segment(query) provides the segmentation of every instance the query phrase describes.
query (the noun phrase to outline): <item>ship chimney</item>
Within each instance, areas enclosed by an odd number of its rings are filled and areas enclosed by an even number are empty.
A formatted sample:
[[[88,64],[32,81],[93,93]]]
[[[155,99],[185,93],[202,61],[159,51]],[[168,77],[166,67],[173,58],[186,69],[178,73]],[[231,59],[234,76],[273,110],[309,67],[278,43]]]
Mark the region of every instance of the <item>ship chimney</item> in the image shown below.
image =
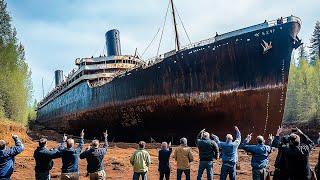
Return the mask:
[[[60,85],[63,79],[63,71],[61,70],[56,70],[55,73],[55,84],[56,86]]]
[[[106,41],[107,55],[110,56],[117,56],[121,55],[121,53],[120,38],[119,31],[117,29],[114,29],[107,31],[105,35]]]

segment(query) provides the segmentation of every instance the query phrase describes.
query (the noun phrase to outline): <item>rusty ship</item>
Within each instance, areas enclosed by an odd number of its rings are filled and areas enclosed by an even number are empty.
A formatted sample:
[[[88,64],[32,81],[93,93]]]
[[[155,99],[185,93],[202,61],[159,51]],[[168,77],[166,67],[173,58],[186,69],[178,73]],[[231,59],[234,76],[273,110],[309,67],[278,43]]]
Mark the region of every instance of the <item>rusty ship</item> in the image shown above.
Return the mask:
[[[38,103],[37,112],[37,122],[60,132],[78,134],[83,128],[90,137],[95,137],[106,129],[115,141],[136,141],[140,139],[169,140],[177,141],[179,137],[195,138],[198,131],[204,128],[219,135],[223,135],[229,132],[233,132],[233,126],[237,124],[243,133],[266,134],[275,132],[282,121],[284,111],[290,64],[293,50],[301,45],[301,41],[297,36],[301,26],[300,18],[292,16],[269,21],[219,35],[185,46],[181,48],[175,20],[174,23],[176,35],[175,39],[176,49],[147,60],[143,60],[136,55],[121,55],[120,35],[118,30],[110,30],[105,35],[106,39],[107,55],[88,58],[77,58],[74,63],[77,67],[64,78],[62,70],[55,71],[56,87]],[[174,8],[172,8],[174,21]]]

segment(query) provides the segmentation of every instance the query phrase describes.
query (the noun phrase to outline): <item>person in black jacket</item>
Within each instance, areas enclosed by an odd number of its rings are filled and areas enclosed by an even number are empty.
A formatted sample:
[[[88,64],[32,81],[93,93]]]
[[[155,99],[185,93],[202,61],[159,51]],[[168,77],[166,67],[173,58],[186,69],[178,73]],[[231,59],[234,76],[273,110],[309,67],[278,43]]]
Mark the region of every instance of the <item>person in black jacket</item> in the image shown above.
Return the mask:
[[[288,180],[288,172],[286,162],[286,158],[284,154],[284,149],[288,147],[289,145],[289,137],[290,136],[286,135],[282,137],[281,138],[280,134],[283,130],[282,127],[279,127],[277,131],[277,133],[271,145],[273,147],[278,148],[278,154],[277,154],[274,166],[275,166],[275,172],[274,170],[273,180]]]
[[[289,146],[284,149],[284,155],[286,159],[288,171],[289,179],[292,180],[310,180],[312,175],[311,172],[309,161],[309,155],[314,145],[313,141],[299,129],[297,128],[296,128],[291,131],[294,132],[290,135],[289,140]]]
[[[108,137],[107,130],[104,134],[104,136],[105,142],[103,147],[99,148],[100,142],[99,144],[99,140],[93,140],[90,147],[85,151],[80,154],[80,159],[86,159],[87,161],[87,170],[89,174],[90,180],[97,180],[106,179],[106,173],[104,169],[104,157],[107,151],[108,146],[108,142],[107,137]]]
[[[47,146],[47,139],[45,138],[41,138],[39,141],[39,145],[35,151],[33,156],[36,162],[35,169],[35,174],[36,180],[50,180],[50,170],[52,169],[53,165],[54,164],[52,159],[58,158],[59,156],[59,151],[56,149],[48,150],[46,146]]]
[[[167,142],[162,142],[161,147],[161,151],[160,149],[158,155],[159,165],[159,169],[158,169],[160,174],[160,178],[158,179],[163,180],[165,176],[165,179],[168,180],[170,179],[170,167],[169,162],[172,151],[171,145],[171,141],[169,144],[169,149]]]
[[[203,129],[204,130],[200,131],[197,137],[196,144],[199,150],[199,159],[200,157],[199,167],[198,171],[197,180],[201,180],[202,179],[202,175],[205,169],[207,172],[207,178],[208,180],[212,180],[213,178],[213,161],[214,159],[218,159],[219,155],[219,150],[218,146],[216,142],[210,139],[210,134]]]

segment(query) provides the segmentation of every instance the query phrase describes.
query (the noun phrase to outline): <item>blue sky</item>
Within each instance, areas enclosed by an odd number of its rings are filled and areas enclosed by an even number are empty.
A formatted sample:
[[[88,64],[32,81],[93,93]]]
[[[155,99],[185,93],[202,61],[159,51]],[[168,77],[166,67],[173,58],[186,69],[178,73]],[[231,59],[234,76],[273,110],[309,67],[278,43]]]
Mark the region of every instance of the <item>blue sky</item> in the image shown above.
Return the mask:
[[[46,94],[54,85],[54,70],[61,69],[66,73],[74,68],[74,60],[78,57],[89,57],[103,54],[105,41],[104,34],[107,30],[115,28],[119,29],[122,49],[122,54],[133,54],[136,47],[141,54],[162,25],[169,0],[92,0],[88,1],[78,0],[7,0],[9,11],[13,19],[13,25],[17,28],[19,40],[25,45],[27,61],[32,71],[32,77],[34,89],[34,97],[40,101],[42,94],[41,79],[44,78],[44,90]],[[176,6],[192,42],[215,36],[215,32],[222,33],[253,25],[262,22],[266,19],[271,20],[283,16],[295,15],[301,18],[303,23],[300,35],[304,42],[308,43],[316,21],[320,20],[319,5],[319,0],[236,0],[174,0]],[[174,48],[173,30],[170,17],[165,28],[163,41],[161,45],[161,53],[165,52]],[[159,36],[145,54],[143,58],[155,56],[159,41]],[[187,44],[187,39],[180,22],[178,26],[182,39],[182,43]]]

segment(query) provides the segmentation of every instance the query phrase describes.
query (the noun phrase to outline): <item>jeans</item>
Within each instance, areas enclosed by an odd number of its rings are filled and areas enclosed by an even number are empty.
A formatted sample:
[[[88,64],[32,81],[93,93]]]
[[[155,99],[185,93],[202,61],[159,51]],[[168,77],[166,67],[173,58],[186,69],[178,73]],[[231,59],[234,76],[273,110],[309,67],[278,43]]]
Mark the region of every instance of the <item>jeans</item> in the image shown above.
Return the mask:
[[[50,180],[51,176],[50,178],[50,173],[48,172],[36,172],[35,175],[36,180]]]
[[[147,172],[134,172],[133,176],[133,180],[139,180],[140,177],[140,175],[142,180],[147,180]]]
[[[190,169],[183,170],[179,169],[177,169],[177,180],[181,180],[182,177],[182,173],[184,173],[186,177],[186,180],[190,180]]]
[[[220,180],[226,180],[228,175],[229,175],[229,179],[232,180],[236,180],[236,164],[230,165],[232,164],[227,164],[223,163],[221,167],[221,169]]]
[[[166,172],[159,171],[161,172],[159,172],[160,174],[159,180],[163,180],[165,176],[165,178],[167,180],[171,179],[170,178],[170,171]]]
[[[207,173],[207,178],[208,180],[212,180],[213,178],[213,161],[200,161],[199,164],[197,179],[197,180],[201,180],[202,179],[202,175],[204,171],[205,169]]]
[[[252,179],[255,180],[263,180],[267,179],[268,174],[268,170],[266,169],[252,169]]]

